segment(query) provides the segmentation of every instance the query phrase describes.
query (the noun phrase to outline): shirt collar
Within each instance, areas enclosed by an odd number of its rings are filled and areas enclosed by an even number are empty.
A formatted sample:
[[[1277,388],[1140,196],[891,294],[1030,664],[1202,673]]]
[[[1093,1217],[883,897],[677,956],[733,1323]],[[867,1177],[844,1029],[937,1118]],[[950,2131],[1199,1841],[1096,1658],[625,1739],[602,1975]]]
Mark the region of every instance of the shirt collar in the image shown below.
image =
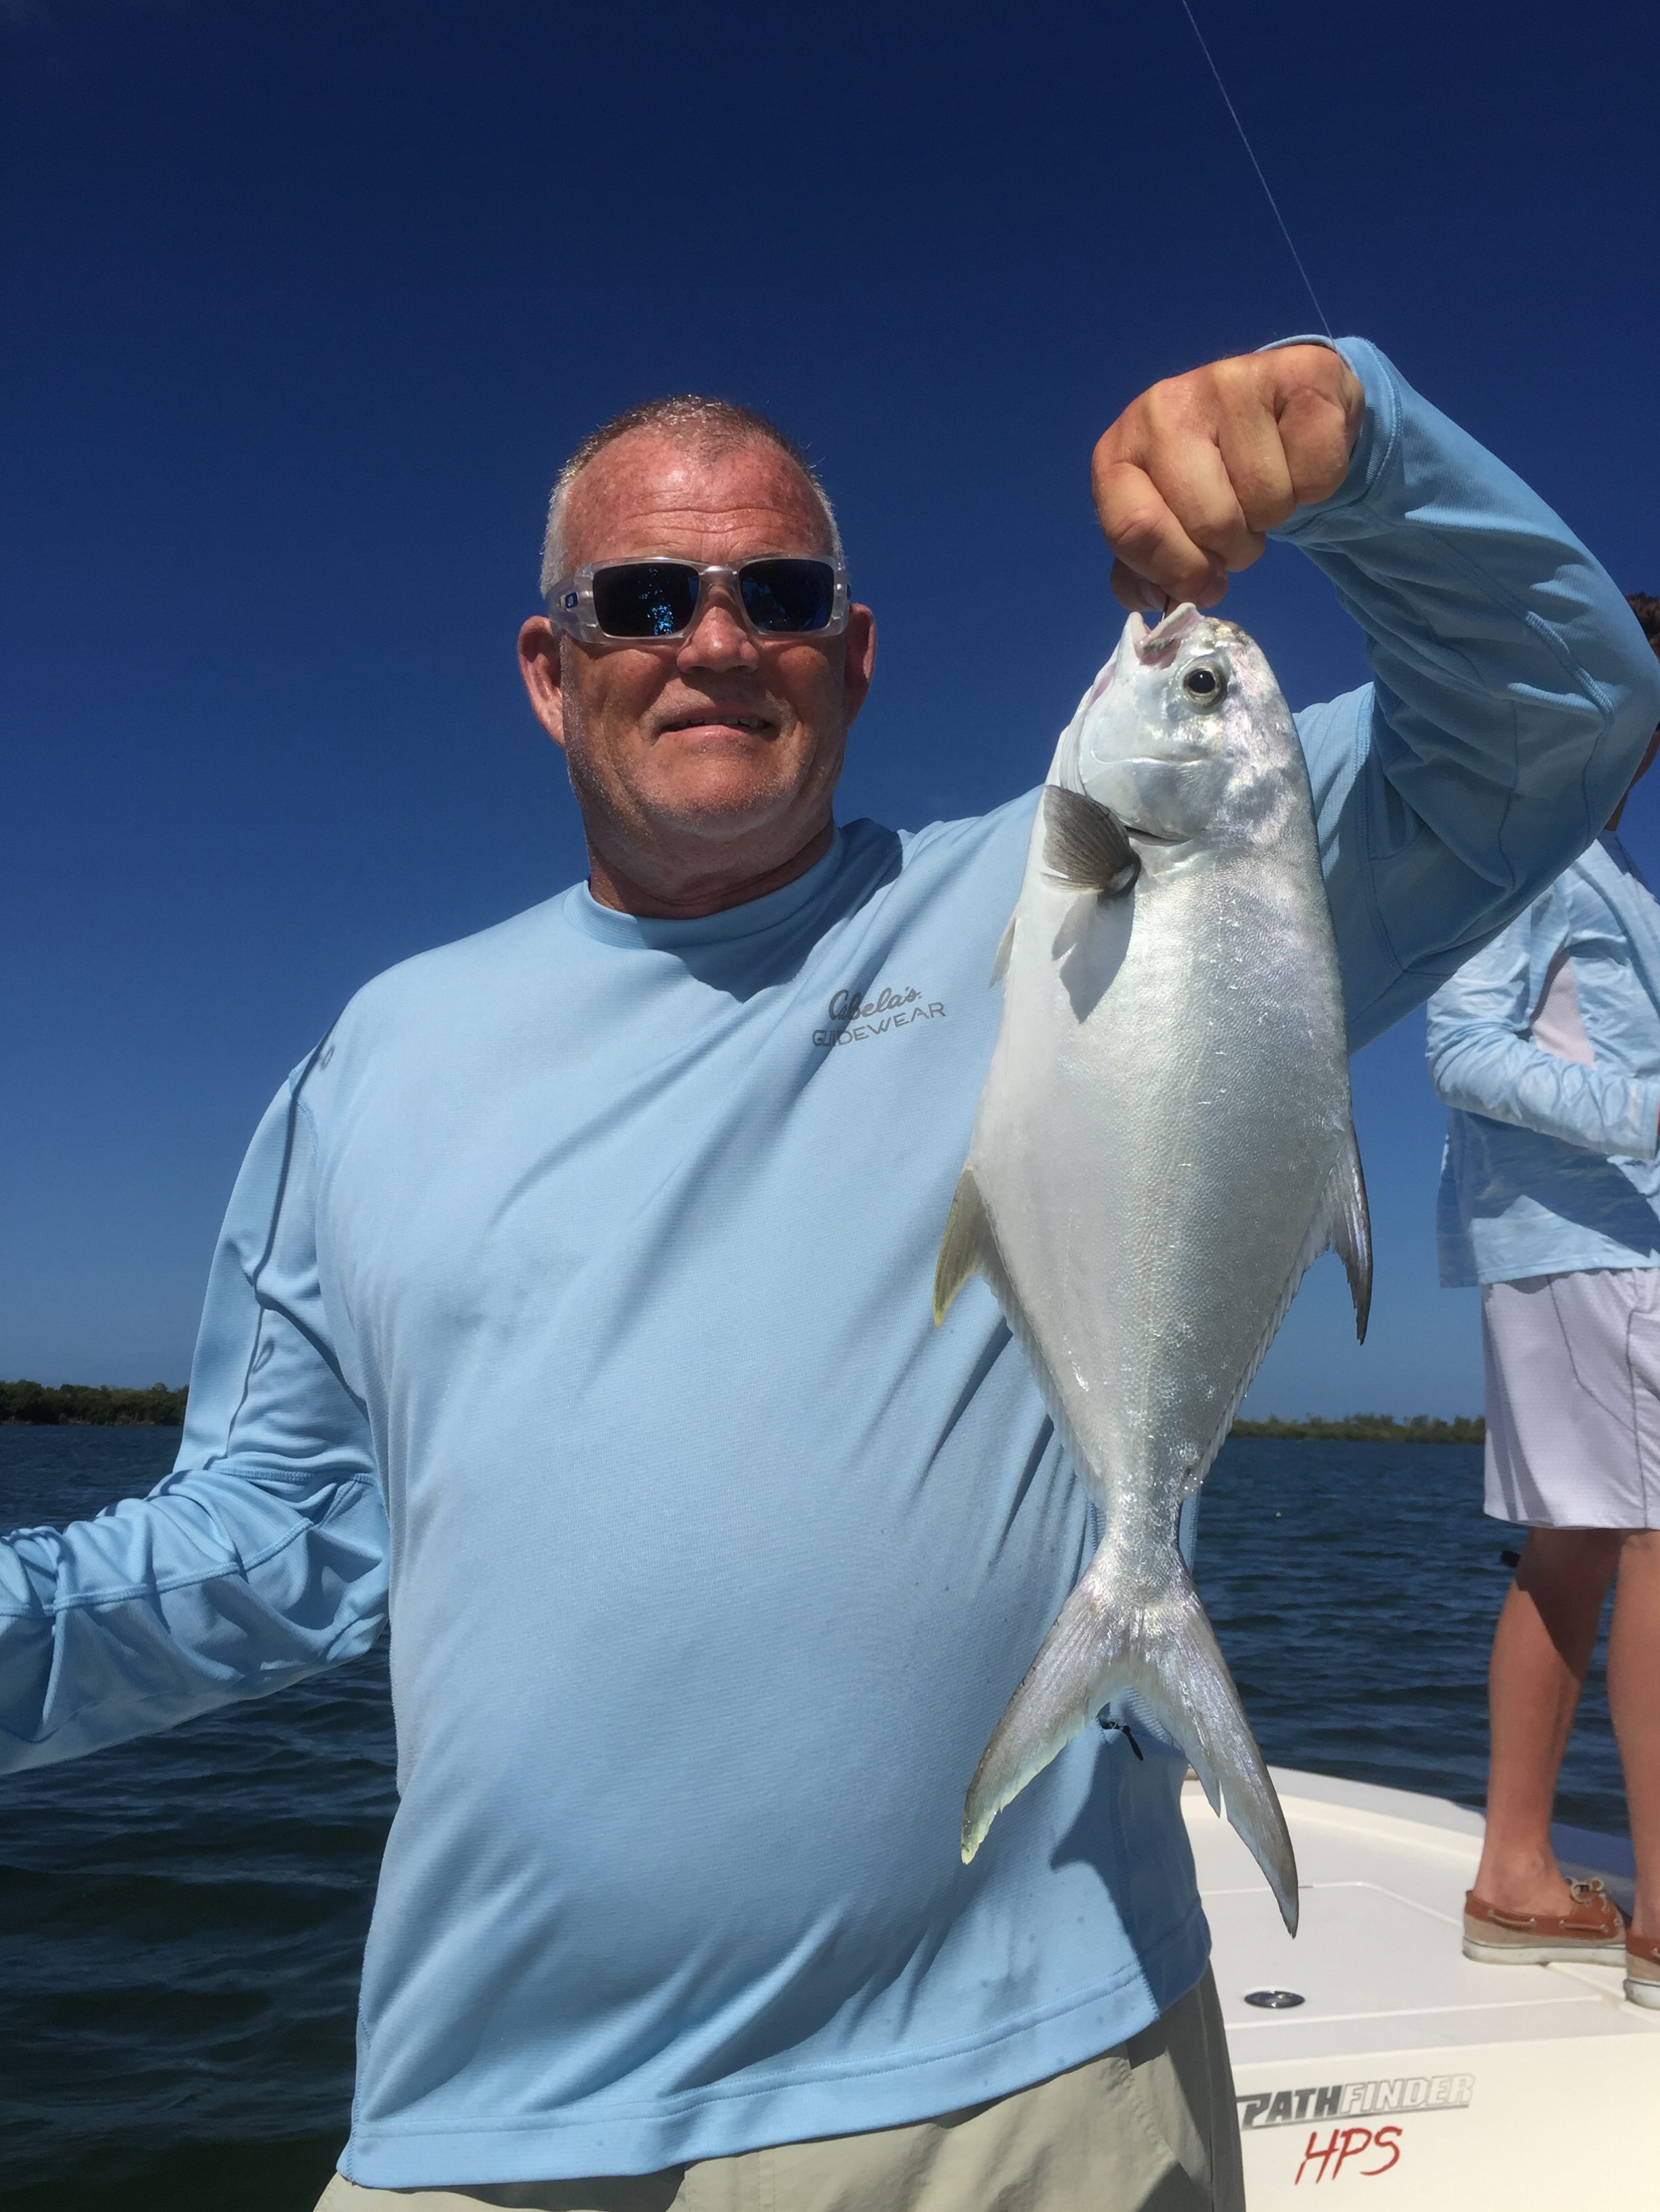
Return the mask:
[[[566,919],[586,934],[613,945],[673,951],[762,936],[800,915],[833,888],[845,858],[846,839],[838,826],[824,854],[801,875],[771,893],[705,916],[685,920],[663,920],[628,915],[596,902],[586,883],[574,886],[564,896]]]

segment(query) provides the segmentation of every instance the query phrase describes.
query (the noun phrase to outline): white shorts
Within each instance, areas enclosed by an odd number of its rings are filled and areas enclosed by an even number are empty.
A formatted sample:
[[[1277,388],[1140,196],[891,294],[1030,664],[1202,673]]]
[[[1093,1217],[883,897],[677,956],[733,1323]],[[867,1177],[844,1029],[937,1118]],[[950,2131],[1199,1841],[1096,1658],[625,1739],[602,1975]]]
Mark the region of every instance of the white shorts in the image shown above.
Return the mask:
[[[1485,1510],[1494,1518],[1529,1526],[1633,1529],[1660,1528],[1660,1267],[1548,1273],[1484,1286],[1482,1291],[1487,1425]]]

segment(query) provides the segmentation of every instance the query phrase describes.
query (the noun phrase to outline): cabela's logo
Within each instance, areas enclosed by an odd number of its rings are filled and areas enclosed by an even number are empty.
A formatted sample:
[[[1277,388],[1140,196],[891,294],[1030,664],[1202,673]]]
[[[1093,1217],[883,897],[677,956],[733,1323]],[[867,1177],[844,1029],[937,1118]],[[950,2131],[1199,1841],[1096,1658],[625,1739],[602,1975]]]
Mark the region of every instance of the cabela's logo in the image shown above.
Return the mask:
[[[943,1002],[925,1000],[919,990],[907,986],[897,990],[884,986],[874,996],[865,999],[856,988],[844,988],[834,993],[828,1004],[829,1025],[813,1031],[814,1047],[828,1048],[866,1040],[916,1022],[942,1018],[946,1012]]]

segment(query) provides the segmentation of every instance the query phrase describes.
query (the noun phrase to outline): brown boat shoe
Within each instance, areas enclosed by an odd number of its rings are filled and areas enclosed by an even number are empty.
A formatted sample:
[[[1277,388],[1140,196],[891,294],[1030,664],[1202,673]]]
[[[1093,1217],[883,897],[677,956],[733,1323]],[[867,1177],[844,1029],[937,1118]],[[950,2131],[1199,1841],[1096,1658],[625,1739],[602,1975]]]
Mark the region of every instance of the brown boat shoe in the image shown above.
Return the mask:
[[[1625,1918],[1599,1878],[1570,1882],[1573,1904],[1567,1915],[1517,1915],[1503,1912],[1470,1890],[1465,1898],[1462,1951],[1468,1959],[1491,1964],[1541,1964],[1560,1960],[1629,1967]],[[1656,2002],[1660,2002],[1660,1964],[1655,1971]]]
[[[1634,1937],[1627,1931],[1625,1960],[1626,1969],[1625,1994],[1628,2001],[1646,2008],[1660,2009],[1660,1938]]]

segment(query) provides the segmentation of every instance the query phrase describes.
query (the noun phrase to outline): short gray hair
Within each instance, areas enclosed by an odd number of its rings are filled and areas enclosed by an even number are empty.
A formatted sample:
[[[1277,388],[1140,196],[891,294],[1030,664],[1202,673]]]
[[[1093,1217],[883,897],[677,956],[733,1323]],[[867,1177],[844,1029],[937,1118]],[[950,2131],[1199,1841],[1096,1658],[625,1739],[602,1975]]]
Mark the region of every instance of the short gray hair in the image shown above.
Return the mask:
[[[695,394],[678,394],[642,403],[625,410],[593,430],[578,445],[560,469],[551,492],[544,541],[540,577],[542,597],[548,599],[557,580],[565,573],[564,520],[572,485],[588,464],[613,442],[637,429],[680,434],[712,454],[721,454],[752,440],[769,443],[799,469],[823,515],[832,553],[838,560],[843,557],[841,536],[831,502],[814,465],[798,445],[775,424],[757,411],[737,403]]]

